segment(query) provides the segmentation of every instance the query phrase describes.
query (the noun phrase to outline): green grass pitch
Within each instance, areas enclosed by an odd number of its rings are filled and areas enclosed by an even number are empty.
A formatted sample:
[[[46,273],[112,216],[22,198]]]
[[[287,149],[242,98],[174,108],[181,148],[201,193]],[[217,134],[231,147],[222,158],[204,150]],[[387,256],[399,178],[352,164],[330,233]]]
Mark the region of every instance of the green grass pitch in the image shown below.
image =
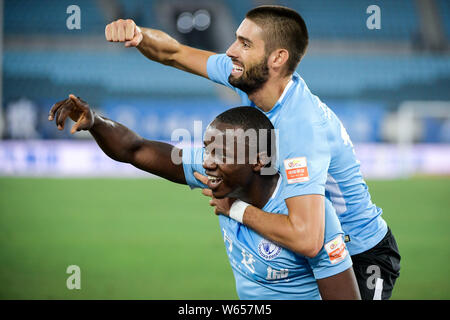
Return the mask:
[[[227,259],[217,218],[199,191],[158,179],[48,179],[0,178],[0,299],[237,299],[232,272]],[[384,216],[396,236],[402,256],[401,275],[394,290],[392,299],[450,299],[450,178],[416,178],[406,180],[368,181],[373,201],[384,210]],[[81,270],[81,290],[68,290],[66,285],[68,265],[78,265]]]

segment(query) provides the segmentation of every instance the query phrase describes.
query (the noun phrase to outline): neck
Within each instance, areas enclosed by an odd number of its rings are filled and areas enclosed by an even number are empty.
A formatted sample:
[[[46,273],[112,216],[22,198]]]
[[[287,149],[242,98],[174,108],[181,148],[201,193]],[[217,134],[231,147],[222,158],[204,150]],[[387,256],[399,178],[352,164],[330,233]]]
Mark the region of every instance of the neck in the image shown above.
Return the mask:
[[[265,112],[267,112],[271,110],[279,99],[293,75],[289,75],[281,78],[277,77],[270,78],[260,89],[253,93],[249,95],[249,99]]]
[[[239,199],[248,203],[258,208],[263,208],[273,194],[276,188],[279,177],[279,173],[274,175],[266,176],[256,175],[252,182],[244,189],[248,191],[243,194]]]

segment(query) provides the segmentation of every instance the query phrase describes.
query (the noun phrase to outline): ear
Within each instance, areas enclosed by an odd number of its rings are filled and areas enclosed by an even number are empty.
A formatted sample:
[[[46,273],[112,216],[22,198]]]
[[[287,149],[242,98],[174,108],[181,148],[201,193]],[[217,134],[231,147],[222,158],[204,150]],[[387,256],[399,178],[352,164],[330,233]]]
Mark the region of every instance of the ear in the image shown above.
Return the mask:
[[[289,58],[289,52],[285,49],[275,49],[270,55],[268,60],[269,62],[269,66],[271,67],[275,70],[281,70],[286,64]]]
[[[253,171],[255,172],[259,172],[271,162],[271,157],[268,156],[266,151],[257,154],[257,159],[256,164],[253,165]]]

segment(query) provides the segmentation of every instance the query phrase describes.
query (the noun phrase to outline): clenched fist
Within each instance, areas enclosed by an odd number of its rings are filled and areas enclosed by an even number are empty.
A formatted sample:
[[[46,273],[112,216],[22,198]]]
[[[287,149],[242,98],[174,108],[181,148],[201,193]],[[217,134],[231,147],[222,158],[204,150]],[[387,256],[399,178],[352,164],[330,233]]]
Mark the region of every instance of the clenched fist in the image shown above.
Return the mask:
[[[105,36],[107,41],[114,42],[125,42],[125,47],[137,47],[142,40],[143,36],[140,28],[136,25],[134,21],[130,19],[125,20],[121,19],[113,22],[107,25],[105,29]]]

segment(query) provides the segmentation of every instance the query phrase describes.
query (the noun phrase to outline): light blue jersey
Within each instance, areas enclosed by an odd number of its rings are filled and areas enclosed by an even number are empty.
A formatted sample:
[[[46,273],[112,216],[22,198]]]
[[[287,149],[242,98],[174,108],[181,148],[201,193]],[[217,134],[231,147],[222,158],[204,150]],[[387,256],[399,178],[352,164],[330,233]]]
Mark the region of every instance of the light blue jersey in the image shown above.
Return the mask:
[[[307,300],[321,299],[315,279],[326,278],[344,271],[352,266],[351,258],[345,246],[342,230],[331,203],[326,199],[325,204],[325,234],[324,245],[318,255],[313,258],[308,258],[281,247],[269,241],[248,227],[226,216],[220,215],[219,220],[225,246],[235,279],[237,292],[240,299],[248,300],[252,299],[273,300],[277,299],[294,300],[298,299]],[[183,153],[183,167],[187,184],[192,188],[202,188],[206,187],[195,178],[193,174],[196,170],[205,176],[205,170],[202,166],[204,148],[184,148]],[[287,184],[283,183],[281,175],[277,187],[270,199],[262,209],[267,212],[283,214],[289,214],[284,200]]]
[[[347,239],[347,246],[351,256],[369,250],[381,241],[387,232],[386,222],[381,218],[382,210],[372,203],[368,189],[360,170],[360,163],[356,158],[351,140],[341,122],[331,109],[326,106],[317,96],[313,95],[298,73],[294,73],[290,81],[279,100],[271,110],[264,113],[270,120],[279,133],[277,166],[284,179],[285,187],[284,194],[285,198],[310,194],[321,194],[331,201],[335,209]],[[243,105],[258,107],[248,97],[246,93],[232,86],[228,81],[232,68],[231,59],[223,54],[210,56],[207,65],[208,76],[212,81],[229,87],[240,95]]]

